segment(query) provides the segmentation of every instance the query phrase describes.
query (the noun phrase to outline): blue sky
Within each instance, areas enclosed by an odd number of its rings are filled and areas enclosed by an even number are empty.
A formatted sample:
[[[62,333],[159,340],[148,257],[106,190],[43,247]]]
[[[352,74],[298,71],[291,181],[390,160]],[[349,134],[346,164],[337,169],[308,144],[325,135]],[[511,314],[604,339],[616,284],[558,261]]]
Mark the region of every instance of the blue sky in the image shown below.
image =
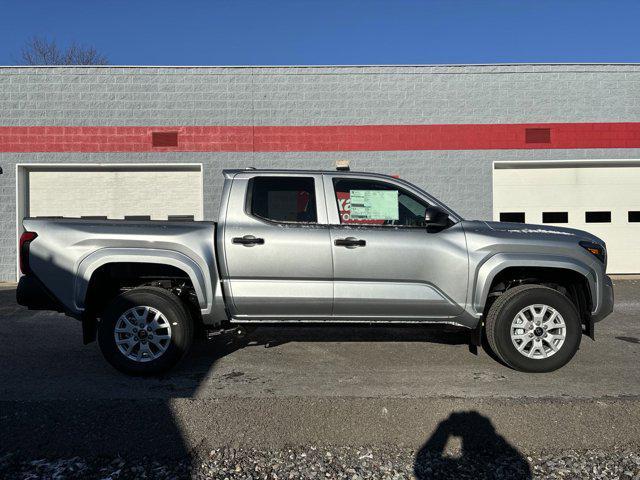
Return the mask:
[[[0,64],[15,65],[22,43],[31,35],[49,36],[62,44],[72,41],[90,44],[106,55],[113,65],[275,65],[306,64],[419,64],[541,62],[640,62],[640,0],[556,0],[376,1],[304,1],[242,1],[139,0],[15,1],[0,0]]]

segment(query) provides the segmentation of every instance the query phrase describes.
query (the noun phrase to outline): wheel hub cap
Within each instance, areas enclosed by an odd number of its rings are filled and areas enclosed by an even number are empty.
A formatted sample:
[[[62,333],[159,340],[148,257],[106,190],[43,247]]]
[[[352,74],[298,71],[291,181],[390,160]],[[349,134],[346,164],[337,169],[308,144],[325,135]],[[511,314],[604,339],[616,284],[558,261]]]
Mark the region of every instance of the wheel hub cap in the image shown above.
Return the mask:
[[[535,304],[523,308],[513,319],[510,330],[510,336],[513,344],[519,353],[526,357],[536,359],[542,359],[550,357],[559,351],[566,339],[566,325],[562,316],[557,310],[550,306],[542,304]]]
[[[157,309],[147,306],[138,306],[125,311],[120,317],[116,323],[114,334],[115,341],[120,353],[129,359],[138,362],[148,362],[156,359],[163,355],[169,346],[172,333],[170,324],[165,315]]]

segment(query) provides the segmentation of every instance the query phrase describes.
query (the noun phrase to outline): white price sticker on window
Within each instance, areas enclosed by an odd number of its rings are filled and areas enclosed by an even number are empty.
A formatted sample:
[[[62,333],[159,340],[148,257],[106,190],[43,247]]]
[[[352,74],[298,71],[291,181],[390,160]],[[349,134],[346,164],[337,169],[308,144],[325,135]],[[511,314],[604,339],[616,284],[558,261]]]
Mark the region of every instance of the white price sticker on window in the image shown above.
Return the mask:
[[[350,195],[351,219],[356,220],[399,220],[398,191],[394,190],[351,190]]]

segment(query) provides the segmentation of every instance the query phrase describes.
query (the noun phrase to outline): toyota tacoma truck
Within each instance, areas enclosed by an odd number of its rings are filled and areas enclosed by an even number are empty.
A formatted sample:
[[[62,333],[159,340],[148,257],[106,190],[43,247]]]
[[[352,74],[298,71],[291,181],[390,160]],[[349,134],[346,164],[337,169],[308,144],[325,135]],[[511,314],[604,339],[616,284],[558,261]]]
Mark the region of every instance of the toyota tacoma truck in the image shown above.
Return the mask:
[[[21,276],[17,290],[17,302],[30,308],[60,311],[81,321],[85,344],[96,339],[107,362],[127,374],[150,375],[169,370],[189,351],[195,331],[223,332],[254,325],[327,324],[431,324],[468,330],[470,346],[487,345],[505,365],[526,372],[549,372],[566,364],[578,350],[583,334],[593,338],[594,324],[613,311],[613,287],[606,271],[606,248],[603,241],[587,232],[560,227],[465,220],[425,191],[401,179],[378,174],[339,170],[321,171],[226,169],[218,221],[151,221],[25,218],[19,245]]]

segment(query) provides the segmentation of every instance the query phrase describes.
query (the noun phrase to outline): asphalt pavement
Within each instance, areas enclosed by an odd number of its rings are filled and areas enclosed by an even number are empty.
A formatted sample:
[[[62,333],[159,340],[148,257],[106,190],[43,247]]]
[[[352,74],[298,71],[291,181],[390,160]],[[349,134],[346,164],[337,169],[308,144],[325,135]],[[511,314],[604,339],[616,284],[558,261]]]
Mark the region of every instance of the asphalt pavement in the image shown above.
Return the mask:
[[[369,445],[378,449],[390,444],[417,451],[449,428],[442,448],[453,451],[466,444],[490,445],[497,437],[522,452],[542,452],[563,449],[640,448],[640,280],[615,281],[616,312],[596,326],[596,341],[583,337],[581,348],[570,364],[551,374],[525,374],[506,368],[481,349],[475,354],[470,351],[463,334],[426,328],[342,327],[261,327],[242,340],[223,338],[197,344],[192,354],[173,372],[160,378],[132,378],[116,372],[103,360],[96,344],[82,346],[80,324],[59,314],[29,311],[15,304],[13,288],[0,288],[0,452],[31,458],[100,454],[106,455],[180,457],[194,451],[221,448],[281,448],[299,445]]]

